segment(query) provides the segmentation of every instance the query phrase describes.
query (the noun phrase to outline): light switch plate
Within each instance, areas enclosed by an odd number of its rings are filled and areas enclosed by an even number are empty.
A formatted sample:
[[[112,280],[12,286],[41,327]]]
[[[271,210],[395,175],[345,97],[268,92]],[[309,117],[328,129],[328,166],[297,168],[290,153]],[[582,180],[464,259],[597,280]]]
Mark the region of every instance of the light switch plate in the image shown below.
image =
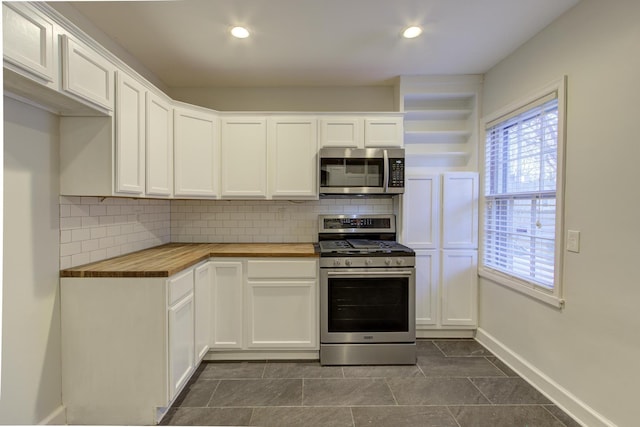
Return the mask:
[[[571,252],[576,252],[577,254],[580,250],[580,232],[578,231],[572,230],[568,230],[567,239],[567,250]]]

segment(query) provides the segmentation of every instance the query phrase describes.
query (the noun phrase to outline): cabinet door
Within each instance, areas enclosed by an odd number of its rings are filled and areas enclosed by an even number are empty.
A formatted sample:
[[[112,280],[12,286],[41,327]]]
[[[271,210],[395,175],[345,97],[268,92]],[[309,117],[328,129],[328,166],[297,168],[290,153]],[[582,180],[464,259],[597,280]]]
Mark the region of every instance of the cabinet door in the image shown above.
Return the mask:
[[[365,148],[380,147],[403,147],[403,121],[402,117],[390,117],[388,118],[375,118],[365,119],[365,123],[364,136],[365,140],[364,144]]]
[[[114,85],[113,84],[115,67],[106,59],[82,44],[64,35],[62,39],[62,90],[81,99],[108,110],[113,110]]]
[[[169,399],[173,400],[188,380],[194,368],[194,296],[192,292],[168,308],[169,336],[168,340],[169,356]]]
[[[443,174],[442,219],[442,249],[475,249],[478,245],[478,174],[474,172],[454,172]]]
[[[477,326],[477,250],[441,250],[441,258],[441,325],[446,326]]]
[[[219,163],[219,146],[218,119],[214,115],[184,108],[175,108],[174,113],[174,195],[188,197],[206,197],[213,198],[218,196],[218,189],[217,170]]]
[[[222,191],[222,197],[237,198],[266,198],[267,192],[267,145],[266,122],[265,118],[231,118],[222,120],[221,127],[222,162],[221,167],[222,175],[221,179]]]
[[[14,65],[31,77],[35,77],[45,83],[54,82],[55,74],[53,52],[53,24],[35,11],[27,8],[24,4],[2,2],[3,26],[3,52],[5,61]]]
[[[117,72],[116,112],[115,128],[116,132],[115,150],[116,154],[115,171],[116,180],[115,193],[140,194],[144,193],[145,139],[145,88],[136,80],[121,72]]]
[[[317,175],[318,166],[317,161],[317,120],[313,118],[274,118],[269,120],[269,133],[268,137],[270,154],[269,169],[270,196],[276,198],[280,197],[293,198],[318,198]]]
[[[312,349],[317,348],[317,333],[318,325],[316,319],[316,280],[248,280],[246,314],[248,339],[247,348],[289,348]]]
[[[210,348],[243,348],[243,303],[243,270],[241,261],[220,262],[214,261],[211,265],[212,280],[211,285],[211,331]]]
[[[416,250],[416,326],[419,330],[421,326],[437,325],[437,312],[439,292],[439,279],[439,253],[435,250]]]
[[[362,119],[358,118],[340,117],[329,117],[320,119],[320,147],[335,147],[358,148],[363,148],[364,144],[362,124]]]
[[[418,176],[407,176],[405,184],[405,192],[403,196],[403,227],[404,243],[414,249],[433,249],[437,248],[439,240],[440,208],[440,179],[439,175],[422,175]]]
[[[146,194],[156,196],[170,196],[172,192],[173,170],[172,166],[173,160],[173,110],[168,101],[151,92],[147,92],[146,103]]]
[[[210,262],[205,263],[195,269],[194,295],[195,303],[195,357],[196,364],[203,359],[209,348],[210,325],[211,289],[211,275]]]

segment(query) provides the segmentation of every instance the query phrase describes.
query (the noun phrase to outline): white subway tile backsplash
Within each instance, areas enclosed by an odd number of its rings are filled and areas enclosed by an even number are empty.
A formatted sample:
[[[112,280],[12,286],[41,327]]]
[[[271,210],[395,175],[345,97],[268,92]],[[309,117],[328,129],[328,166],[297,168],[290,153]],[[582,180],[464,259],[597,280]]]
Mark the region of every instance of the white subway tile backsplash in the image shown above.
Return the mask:
[[[170,242],[170,201],[120,198],[82,197],[61,196],[59,200],[60,206],[60,266],[64,269],[117,256],[138,250]]]

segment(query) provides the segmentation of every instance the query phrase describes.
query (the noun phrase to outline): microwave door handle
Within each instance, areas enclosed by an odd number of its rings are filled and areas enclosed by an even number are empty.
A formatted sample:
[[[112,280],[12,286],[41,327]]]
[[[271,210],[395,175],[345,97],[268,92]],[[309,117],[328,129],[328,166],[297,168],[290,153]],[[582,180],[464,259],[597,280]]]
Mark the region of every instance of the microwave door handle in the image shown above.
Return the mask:
[[[383,171],[384,171],[383,175],[384,185],[384,192],[387,193],[388,191],[389,171],[389,164],[388,153],[386,149],[383,150],[384,166]]]

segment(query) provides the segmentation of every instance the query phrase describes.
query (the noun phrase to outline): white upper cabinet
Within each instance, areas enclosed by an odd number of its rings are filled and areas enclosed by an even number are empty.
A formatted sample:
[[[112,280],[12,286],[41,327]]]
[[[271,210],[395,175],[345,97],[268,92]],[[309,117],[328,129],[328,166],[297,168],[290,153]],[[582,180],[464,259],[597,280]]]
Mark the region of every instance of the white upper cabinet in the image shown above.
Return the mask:
[[[114,99],[114,76],[115,66],[105,58],[80,42],[73,39],[66,35],[62,35],[62,91],[109,111],[113,109]]]
[[[317,121],[315,117],[297,117],[283,118],[275,117],[269,119],[269,197],[274,198],[297,198],[314,199],[318,198],[317,173]]]
[[[219,193],[217,164],[219,164],[219,120],[214,114],[186,107],[179,107],[174,109],[174,193],[176,197],[192,197],[213,198],[218,197]]]
[[[357,148],[364,148],[364,142],[362,124],[362,120],[354,117],[325,117],[320,119],[320,147],[334,147]]]
[[[115,192],[136,195],[143,195],[145,187],[144,180],[145,174],[145,89],[139,82],[122,72],[117,72],[117,82],[115,126],[116,134],[115,142],[116,160],[115,166],[116,172]]]
[[[368,148],[403,147],[403,122],[402,115],[394,114],[386,114],[381,116],[371,117],[362,117],[349,115],[324,117],[320,119],[320,147]]]
[[[237,118],[225,118],[221,120],[221,175],[222,197],[229,198],[267,198],[267,142],[266,117],[239,117]]]
[[[478,245],[478,174],[474,172],[443,173],[442,222],[442,249],[476,249]]]
[[[401,116],[399,117],[369,118],[364,119],[364,142],[365,148],[392,147],[403,147],[403,120]]]
[[[173,110],[169,100],[152,92],[147,92],[146,99],[146,194],[152,196],[167,197],[172,195],[173,183]]]
[[[439,245],[440,209],[440,175],[415,175],[407,177],[405,183],[405,192],[403,198],[403,219],[404,243],[415,249],[436,249]]]
[[[2,2],[3,26],[3,51],[5,66],[9,63],[18,69],[21,73],[31,78],[35,78],[44,84],[53,82],[56,77],[56,70],[54,64],[54,46],[53,23],[43,16],[35,11],[27,8],[24,4]]]

